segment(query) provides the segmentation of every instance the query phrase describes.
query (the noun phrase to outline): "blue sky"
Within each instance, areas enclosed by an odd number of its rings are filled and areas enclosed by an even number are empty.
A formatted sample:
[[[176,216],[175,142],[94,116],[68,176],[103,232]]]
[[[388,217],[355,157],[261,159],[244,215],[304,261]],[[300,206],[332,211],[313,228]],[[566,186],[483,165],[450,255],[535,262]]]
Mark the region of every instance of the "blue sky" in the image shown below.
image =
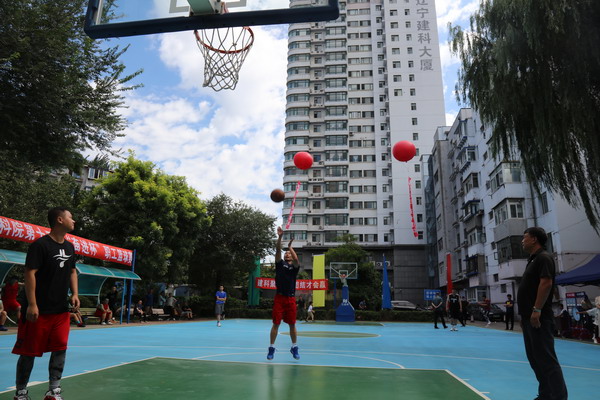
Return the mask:
[[[133,149],[138,158],[152,161],[161,169],[167,173],[186,177],[188,183],[201,193],[201,198],[208,199],[222,192],[272,215],[281,215],[281,205],[270,202],[269,195],[271,190],[282,186],[284,134],[287,43],[287,25],[262,27],[253,27],[256,41],[241,70],[239,82],[235,91],[225,90],[218,92],[202,87],[204,63],[191,31],[127,38],[111,39],[108,43],[131,46],[122,59],[128,71],[145,70],[133,83],[142,83],[145,87],[126,94],[126,107],[120,111],[129,121],[123,137],[114,142],[114,147],[122,150]],[[447,43],[447,22],[468,27],[468,17],[478,8],[479,0],[435,0],[438,18],[447,122],[451,123],[459,109],[453,92],[456,79],[458,60],[450,56]],[[287,7],[287,0],[263,0],[258,3],[260,8],[272,8]]]

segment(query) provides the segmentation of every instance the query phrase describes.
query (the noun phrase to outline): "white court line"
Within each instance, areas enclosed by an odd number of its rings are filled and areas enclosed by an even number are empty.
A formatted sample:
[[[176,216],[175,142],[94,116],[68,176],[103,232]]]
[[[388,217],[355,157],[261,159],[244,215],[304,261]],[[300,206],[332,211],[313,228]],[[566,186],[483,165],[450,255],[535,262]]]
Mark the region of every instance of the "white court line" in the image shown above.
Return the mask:
[[[303,351],[302,354],[325,355],[339,356],[348,357],[352,357],[362,359],[371,360],[379,362],[391,364],[395,366],[399,369],[406,369],[403,365],[390,361],[369,357],[358,356],[350,355],[342,355],[330,353],[325,353],[319,352],[319,353],[307,351]],[[209,355],[192,358],[194,360],[201,360],[214,357],[234,355],[247,354],[262,354],[265,352],[251,352],[249,353],[225,353]],[[307,364],[288,364],[291,365],[309,365]],[[342,365],[337,365],[337,367],[347,367]],[[356,366],[356,368],[361,368],[363,367]],[[370,367],[373,368],[380,368],[378,367]],[[320,366],[325,366],[324,364]]]
[[[482,398],[487,400],[491,400],[490,398],[486,396],[483,392],[481,392],[474,387],[468,383],[464,379],[460,378],[449,370],[446,369],[445,371],[459,381],[476,393],[482,397]]]

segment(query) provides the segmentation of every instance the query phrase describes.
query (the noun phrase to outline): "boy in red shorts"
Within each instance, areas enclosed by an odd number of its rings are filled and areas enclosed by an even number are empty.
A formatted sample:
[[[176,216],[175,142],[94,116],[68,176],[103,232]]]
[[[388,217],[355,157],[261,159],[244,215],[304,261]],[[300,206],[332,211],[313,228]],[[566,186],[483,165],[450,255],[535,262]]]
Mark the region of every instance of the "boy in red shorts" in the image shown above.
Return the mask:
[[[62,400],[60,382],[64,366],[69,332],[70,318],[68,303],[68,292],[70,287],[72,294],[71,300],[74,310],[79,310],[78,285],[75,258],[75,252],[73,244],[65,240],[65,235],[73,230],[75,223],[70,212],[64,208],[54,208],[48,211],[48,221],[51,229],[50,233],[33,242],[30,246],[27,254],[25,266],[25,290],[26,298],[23,305],[23,312],[18,324],[17,340],[13,350],[14,354],[20,355],[16,369],[16,394],[13,400],[29,400],[27,386],[34,363],[35,357],[40,357],[46,352],[51,352],[49,364],[49,389],[43,400]]]
[[[295,359],[300,359],[297,343],[296,316],[297,311],[296,306],[295,291],[297,275],[300,269],[298,257],[292,247],[293,238],[288,245],[288,249],[285,253],[283,259],[281,256],[281,244],[283,232],[282,228],[278,227],[277,231],[278,235],[275,258],[276,262],[275,266],[276,270],[276,294],[272,314],[273,323],[270,334],[270,346],[268,350],[267,360],[272,360],[274,357],[275,349],[274,345],[277,337],[279,327],[282,320],[289,325],[292,346],[290,351]]]

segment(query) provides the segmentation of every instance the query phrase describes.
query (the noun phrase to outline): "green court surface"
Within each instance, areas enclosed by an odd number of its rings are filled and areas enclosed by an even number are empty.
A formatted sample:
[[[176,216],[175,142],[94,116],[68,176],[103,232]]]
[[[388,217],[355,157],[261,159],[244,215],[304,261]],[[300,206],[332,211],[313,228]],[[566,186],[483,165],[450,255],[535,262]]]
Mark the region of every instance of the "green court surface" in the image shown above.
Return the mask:
[[[62,382],[63,394],[67,399],[104,400],[139,400],[220,398],[227,399],[262,400],[338,399],[353,400],[378,399],[402,399],[419,400],[441,399],[480,400],[484,398],[445,370],[429,370],[339,367],[208,361],[162,358],[153,358],[65,378]],[[41,399],[47,388],[46,383],[29,387],[32,399]],[[0,394],[0,399],[12,399],[13,393]]]

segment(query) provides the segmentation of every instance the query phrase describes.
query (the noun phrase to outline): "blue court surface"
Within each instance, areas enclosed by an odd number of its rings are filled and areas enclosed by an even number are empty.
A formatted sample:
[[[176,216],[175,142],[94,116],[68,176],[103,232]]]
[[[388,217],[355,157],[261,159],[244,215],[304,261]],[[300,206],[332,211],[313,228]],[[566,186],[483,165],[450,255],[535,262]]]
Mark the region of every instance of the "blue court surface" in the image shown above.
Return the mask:
[[[388,323],[365,325],[314,323],[298,323],[301,360],[294,360],[289,352],[290,342],[286,324],[282,324],[276,345],[277,351],[273,361],[266,360],[271,322],[266,320],[225,320],[220,328],[212,321],[160,324],[135,324],[103,328],[72,329],[63,383],[74,377],[157,357],[185,360],[203,360],[218,369],[226,363],[240,363],[250,368],[269,364],[326,367],[334,376],[337,367],[362,368],[362,376],[397,369],[432,370],[445,370],[461,384],[469,388],[477,398],[500,400],[532,400],[537,393],[537,383],[525,356],[521,333],[471,326],[460,328],[458,332],[442,329],[434,330],[432,324],[414,323]],[[598,400],[597,384],[600,380],[600,346],[581,342],[556,340],[556,350],[563,369],[569,392],[569,398],[575,400]],[[10,354],[16,335],[0,335],[0,399],[11,398],[7,392],[14,386],[14,373],[17,356]],[[47,381],[48,354],[37,360],[31,379],[32,384]],[[410,398],[395,390],[383,398]],[[311,380],[296,385],[300,394],[304,385],[311,385]],[[221,376],[225,382],[234,376]],[[160,370],[146,373],[160,375]],[[244,389],[252,393],[252,385]],[[201,380],[202,376],[188,378]],[[351,395],[343,398],[352,399]]]

